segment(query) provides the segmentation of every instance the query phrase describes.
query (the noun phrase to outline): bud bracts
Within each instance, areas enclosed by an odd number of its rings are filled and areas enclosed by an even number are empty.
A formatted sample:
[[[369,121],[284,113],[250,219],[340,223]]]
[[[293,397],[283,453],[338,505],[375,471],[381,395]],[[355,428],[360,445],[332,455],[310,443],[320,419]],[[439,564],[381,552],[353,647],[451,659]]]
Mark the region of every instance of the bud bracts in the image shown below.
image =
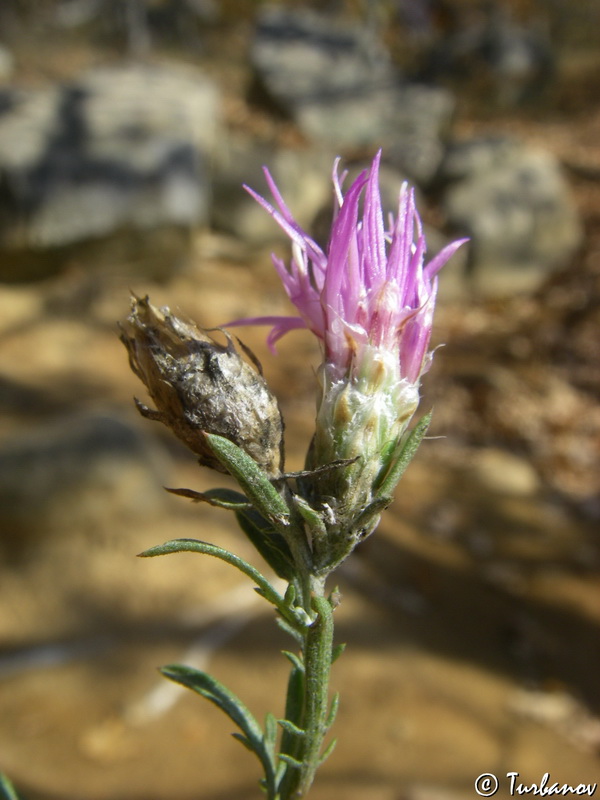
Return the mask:
[[[354,495],[350,505],[358,509],[372,501],[371,489],[386,472],[390,458],[418,406],[419,398],[418,388],[407,380],[398,377],[395,360],[380,351],[369,352],[374,362],[370,374],[348,381],[337,379],[324,365],[318,375],[323,388],[317,414],[316,431],[308,456],[307,468],[312,469],[337,460],[357,459],[355,463],[345,469],[326,473],[318,481],[318,493],[349,500],[349,494]],[[340,491],[345,483],[346,489]]]
[[[154,411],[137,404],[144,415],[163,422],[197,455],[202,464],[222,472],[226,471],[209,446],[204,433],[218,434],[233,442],[255,460],[269,476],[278,476],[281,470],[283,447],[283,425],[280,410],[262,375],[239,355],[231,338],[226,333],[227,345],[220,345],[204,330],[171,314],[168,308],[157,309],[148,300],[133,297],[131,313],[123,326],[121,338],[128,351],[132,368],[145,385],[158,410]],[[257,367],[259,363],[250,355]]]

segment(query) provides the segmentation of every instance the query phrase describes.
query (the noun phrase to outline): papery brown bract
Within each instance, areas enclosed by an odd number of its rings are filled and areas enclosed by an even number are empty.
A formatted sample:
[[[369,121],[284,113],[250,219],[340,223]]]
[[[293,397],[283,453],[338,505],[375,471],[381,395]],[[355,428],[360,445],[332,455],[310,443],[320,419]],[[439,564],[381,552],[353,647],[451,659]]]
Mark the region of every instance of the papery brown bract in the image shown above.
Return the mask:
[[[146,299],[133,297],[131,313],[122,327],[121,339],[128,351],[132,370],[144,383],[156,406],[156,411],[136,401],[143,416],[163,422],[198,456],[201,464],[221,472],[227,472],[211,449],[204,434],[209,433],[225,437],[242,449],[271,477],[281,474],[283,455],[283,422],[277,402],[259,371],[241,357],[229,335],[225,333],[227,345],[220,345],[204,330],[173,315],[168,308],[157,309]],[[259,370],[259,364],[248,350],[244,349]]]

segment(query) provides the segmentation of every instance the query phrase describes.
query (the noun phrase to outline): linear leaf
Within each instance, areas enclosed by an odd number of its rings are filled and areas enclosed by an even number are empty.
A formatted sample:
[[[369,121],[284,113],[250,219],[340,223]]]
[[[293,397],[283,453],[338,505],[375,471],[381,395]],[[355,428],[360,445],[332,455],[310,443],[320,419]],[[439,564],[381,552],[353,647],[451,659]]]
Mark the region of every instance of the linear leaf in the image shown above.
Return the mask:
[[[415,454],[422,440],[426,434],[432,418],[432,412],[421,418],[415,426],[401,443],[397,449],[395,458],[392,466],[384,478],[382,483],[377,489],[377,495],[382,498],[391,496],[396,486]]]
[[[270,481],[268,476],[248,454],[232,442],[224,437],[215,434],[205,433],[206,438],[215,455],[232,476],[236,479],[248,498],[260,513],[279,528],[285,528],[289,523],[290,512],[286,503]]]
[[[278,732],[277,725],[277,720],[271,712],[267,712],[265,716],[265,728],[264,739],[265,745],[272,759],[274,759],[275,746]]]
[[[264,576],[252,566],[238,556],[216,545],[199,540],[189,539],[176,539],[151,548],[139,554],[140,557],[153,557],[166,554],[186,552],[195,552],[215,557],[235,567],[252,579],[260,589],[260,594],[277,608],[280,613],[286,618],[291,627],[297,626],[299,622],[294,615],[293,611],[287,606],[284,599]]]
[[[366,507],[352,524],[352,528],[353,532],[360,533],[361,538],[366,538],[375,528],[383,510],[389,506],[394,498],[380,495]]]
[[[292,667],[289,675],[285,710],[285,719],[290,722],[299,730],[301,729],[304,701],[305,684],[304,677],[304,666],[296,663],[296,657],[291,657]],[[302,739],[284,726],[280,746],[280,753],[286,755],[295,760],[301,750]],[[283,759],[278,770],[278,785],[282,793],[282,797],[290,796],[291,786],[297,782],[299,776],[295,769],[290,772],[290,764]],[[293,656],[293,654],[284,651],[284,655]],[[280,768],[285,764],[287,765],[282,769]]]
[[[342,643],[335,645],[332,649],[332,655],[331,662],[332,664],[342,655],[346,648],[346,643]]]
[[[292,580],[294,574],[293,557],[286,541],[265,519],[252,508],[236,510],[236,516],[239,526],[262,557],[276,573],[280,577],[288,581]]]
[[[293,666],[301,672],[304,673],[305,669],[304,665],[300,657],[294,653],[286,650],[281,650],[282,654],[288,659]]]
[[[263,766],[268,787],[274,792],[275,782],[275,765],[273,757],[265,745],[263,731],[255,718],[239,698],[213,677],[204,672],[182,665],[167,665],[160,670],[163,675],[173,681],[191,689],[216,705],[239,727],[242,732],[243,736],[237,733],[233,735],[257,755]]]
[[[306,735],[306,731],[300,728],[289,720],[285,719],[279,719],[278,722],[285,732],[298,737],[303,737]]]
[[[279,759],[294,768],[298,769],[302,768],[303,764],[299,761],[288,755],[289,754],[281,753],[279,755]]]
[[[298,644],[303,645],[304,641],[303,635],[297,628],[290,624],[283,618],[277,617],[276,620],[277,625],[285,632],[294,638]]]
[[[340,696],[339,692],[336,692],[332,699],[328,715],[325,724],[328,730],[333,724],[337,715],[339,707],[340,700]]]
[[[17,793],[12,784],[6,776],[0,773],[0,800],[21,800],[20,796]]]
[[[243,734],[236,732],[231,734],[233,738],[240,742],[243,746],[251,752],[255,753],[256,752],[251,742]]]
[[[319,767],[326,761],[333,751],[337,743],[337,739],[333,739],[326,748],[319,761]]]
[[[299,513],[308,527],[313,541],[323,541],[327,536],[327,530],[322,517],[305,499],[298,495],[294,495],[294,502]]]

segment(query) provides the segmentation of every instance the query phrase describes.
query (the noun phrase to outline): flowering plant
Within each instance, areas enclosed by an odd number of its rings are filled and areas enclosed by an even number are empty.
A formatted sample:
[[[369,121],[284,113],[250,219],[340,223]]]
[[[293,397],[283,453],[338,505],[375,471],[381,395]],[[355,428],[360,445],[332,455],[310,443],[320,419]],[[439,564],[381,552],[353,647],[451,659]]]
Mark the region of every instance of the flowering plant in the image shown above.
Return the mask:
[[[265,175],[277,209],[252,190],[248,190],[290,237],[293,255],[289,266],[273,255],[273,262],[288,295],[300,313],[301,317],[259,317],[239,320],[232,324],[272,324],[268,340],[271,346],[290,329],[307,326],[321,341],[324,359],[319,371],[320,388],[315,436],[307,457],[307,469],[314,469],[343,460],[347,468],[324,472],[318,480],[302,481],[305,496],[314,508],[327,511],[320,516],[326,529],[324,535],[313,538],[315,567],[326,574],[339,563],[376,527],[381,512],[408,461],[406,457],[425,431],[422,425],[407,451],[404,435],[419,402],[419,381],[433,358],[428,350],[437,291],[437,273],[465,240],[453,241],[425,265],[426,242],[413,191],[405,182],[400,189],[397,218],[390,217],[388,232],[385,228],[378,182],[381,152],[377,154],[370,168],[357,177],[344,196],[342,189],[345,174],[338,178],[339,159],[334,163],[333,181],[335,192],[334,218],[326,254],[294,220],[266,167]],[[362,216],[359,202],[364,191]]]
[[[303,798],[309,790],[317,769],[334,745],[323,743],[337,711],[337,695],[330,701],[328,691],[330,667],[343,648],[333,645],[333,611],[338,599],[326,592],[326,577],[373,531],[401,476],[425,434],[429,416],[407,430],[419,402],[419,381],[432,360],[428,350],[437,289],[437,273],[463,242],[452,243],[425,265],[425,240],[412,189],[402,185],[397,215],[385,230],[378,185],[379,153],[369,169],[359,175],[344,194],[336,161],[334,172],[335,215],[326,252],[295,222],[267,169],[265,175],[276,206],[247,189],[293,241],[290,265],[274,257],[274,264],[299,317],[262,317],[238,320],[229,325],[270,324],[269,345],[294,328],[308,327],[322,343],[315,432],[302,473],[284,473],[281,413],[253,355],[240,343],[244,359],[227,333],[224,345],[203,330],[137,297],[121,334],[133,369],[146,385],[157,409],[137,403],[143,415],[167,424],[199,457],[201,464],[235,477],[241,491],[216,489],[203,493],[177,488],[172,492],[233,511],[241,528],[270,567],[288,585],[283,595],[253,566],[221,547],[199,540],[175,540],[141,553],[145,557],[187,551],[212,555],[238,568],[254,582],[260,595],[275,607],[280,625],[295,639],[297,651],[284,653],[292,665],[283,717],[268,714],[262,726],[237,697],[208,673],[175,664],[162,669],[164,674],[217,704],[241,731],[236,735],[258,758],[265,774],[261,784],[269,800]]]

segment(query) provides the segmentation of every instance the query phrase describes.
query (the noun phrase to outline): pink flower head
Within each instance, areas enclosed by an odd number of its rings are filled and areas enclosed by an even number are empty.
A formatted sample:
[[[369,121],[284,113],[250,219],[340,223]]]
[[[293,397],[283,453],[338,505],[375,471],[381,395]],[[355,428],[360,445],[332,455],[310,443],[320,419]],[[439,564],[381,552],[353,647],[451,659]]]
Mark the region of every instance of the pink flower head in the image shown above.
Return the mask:
[[[324,343],[325,362],[339,379],[350,370],[366,347],[397,353],[401,376],[415,385],[430,363],[428,349],[437,289],[437,273],[465,240],[452,242],[424,266],[426,245],[421,222],[415,206],[414,191],[404,182],[400,191],[397,217],[390,216],[389,230],[385,231],[378,181],[381,150],[375,157],[369,170],[364,170],[343,195],[342,186],[346,173],[338,177],[339,158],[334,163],[333,183],[335,191],[336,209],[326,254],[295,221],[268,170],[263,169],[277,209],[250,188],[244,187],[276,221],[291,239],[293,255],[289,266],[273,255],[273,262],[289,297],[300,313],[300,317],[260,317],[238,320],[233,324],[269,324],[273,326],[268,338],[270,347],[291,329],[307,327]],[[361,214],[360,201],[364,189],[364,199]]]

